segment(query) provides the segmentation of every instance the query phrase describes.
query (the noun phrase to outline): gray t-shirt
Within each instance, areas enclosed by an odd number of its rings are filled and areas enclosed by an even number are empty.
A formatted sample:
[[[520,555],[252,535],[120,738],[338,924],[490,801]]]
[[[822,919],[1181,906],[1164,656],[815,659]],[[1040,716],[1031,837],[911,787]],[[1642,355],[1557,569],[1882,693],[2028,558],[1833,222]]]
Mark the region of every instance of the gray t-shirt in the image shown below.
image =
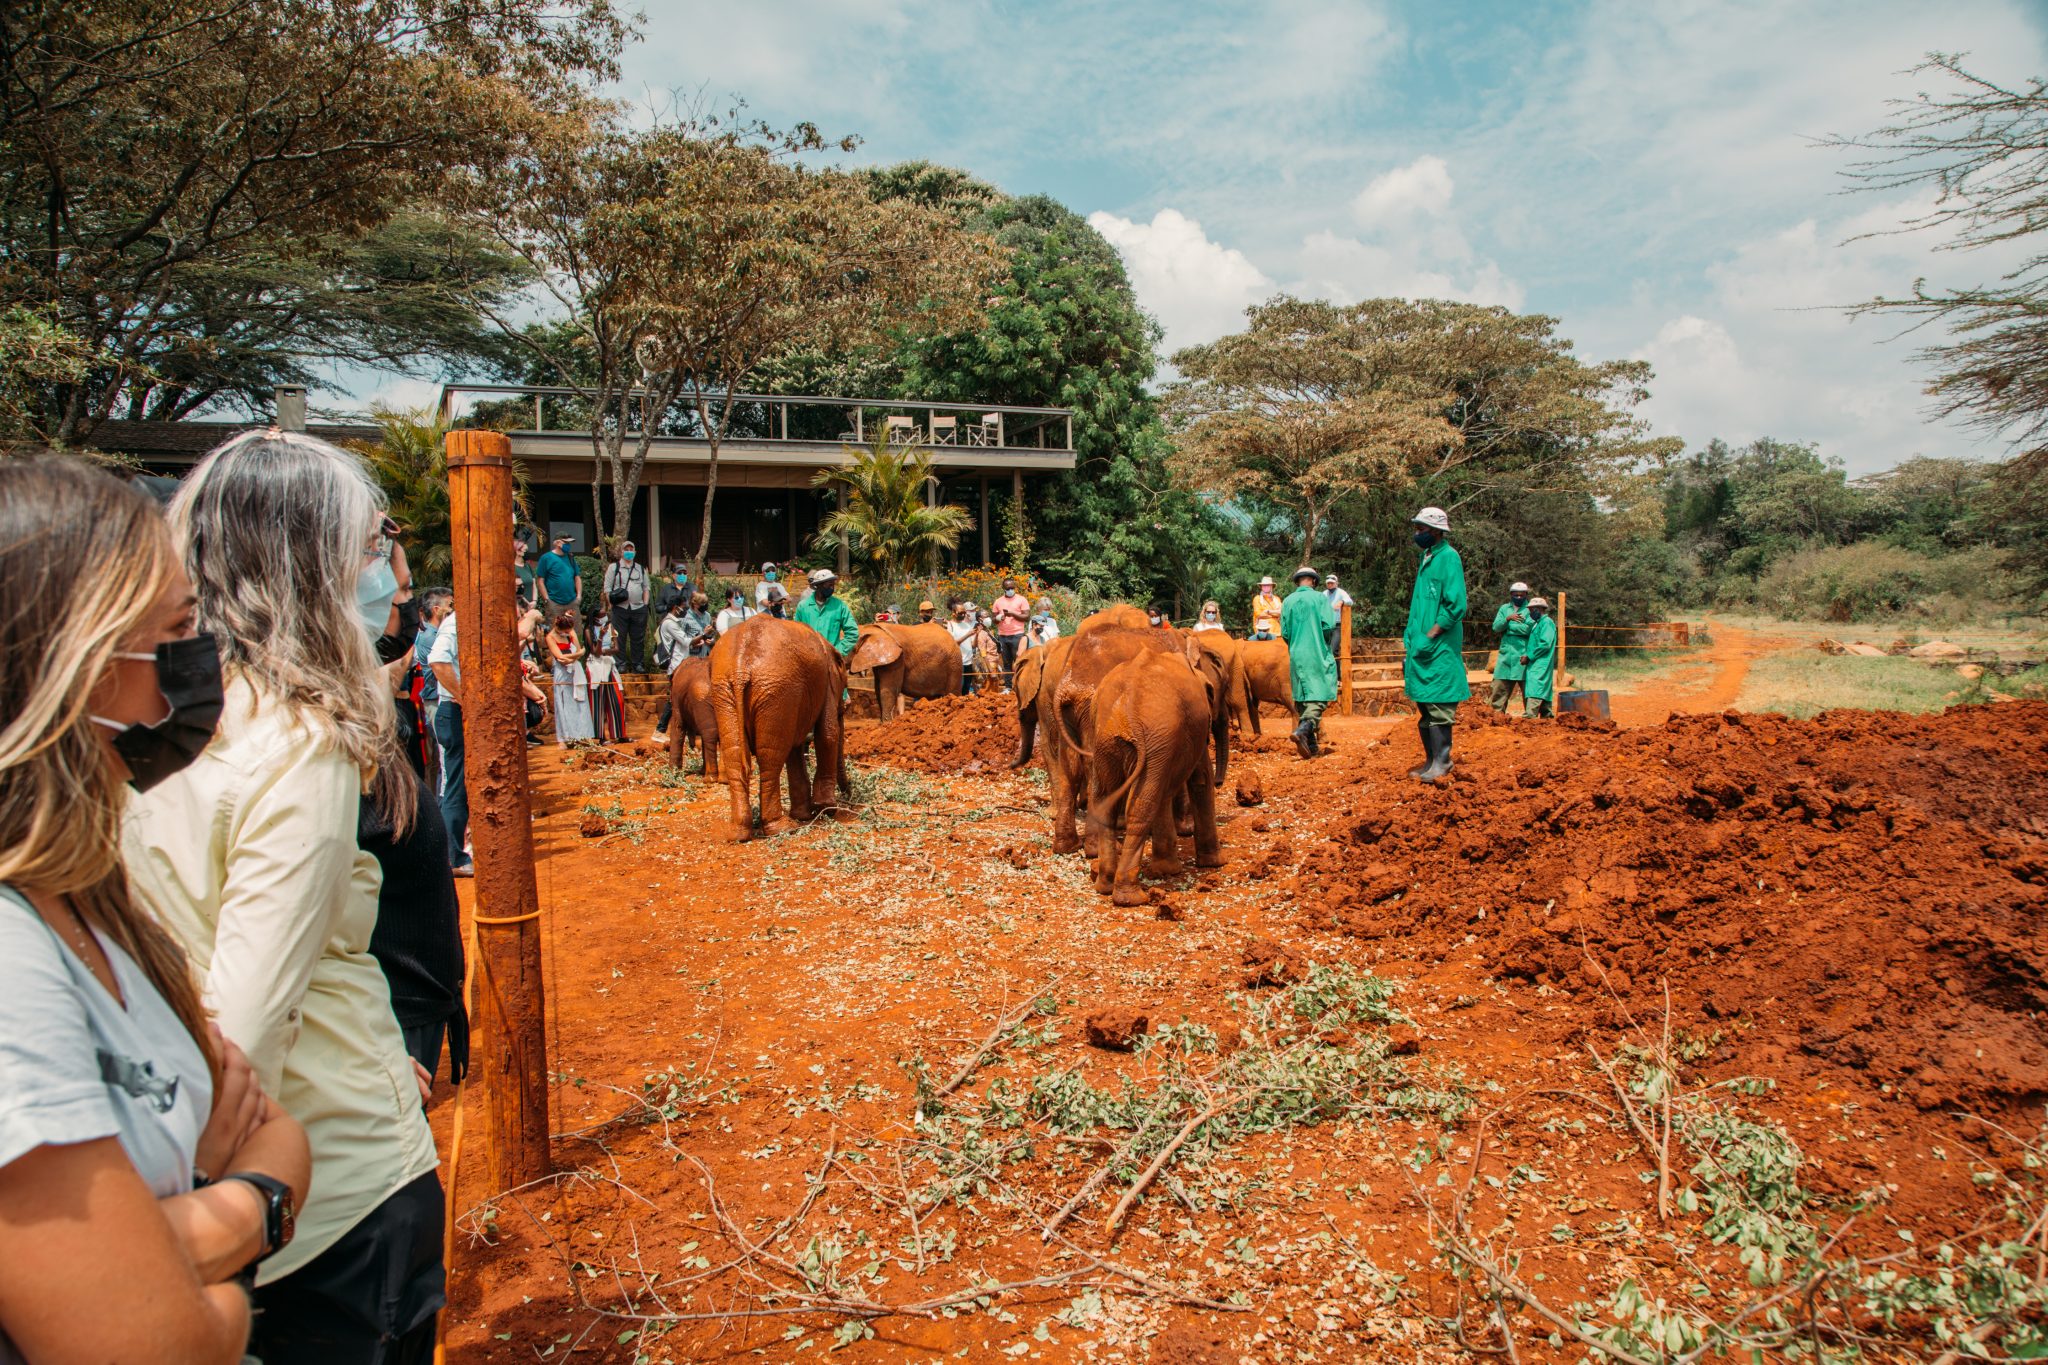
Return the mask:
[[[77,1143],[116,1135],[144,1181],[159,1198],[191,1190],[195,1148],[212,1106],[211,1081],[205,1058],[179,1019],[136,964],[114,944],[100,940],[126,1004],[125,1009],[12,887],[0,886],[0,1167],[44,1145]]]

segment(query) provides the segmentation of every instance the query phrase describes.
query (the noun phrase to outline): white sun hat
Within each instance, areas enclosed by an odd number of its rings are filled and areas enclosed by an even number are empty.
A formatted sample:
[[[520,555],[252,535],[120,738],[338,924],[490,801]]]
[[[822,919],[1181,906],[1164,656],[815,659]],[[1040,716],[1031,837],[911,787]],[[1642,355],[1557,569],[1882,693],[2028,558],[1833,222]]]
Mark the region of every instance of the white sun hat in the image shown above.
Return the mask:
[[[1411,523],[1421,525],[1447,533],[1450,528],[1447,515],[1443,509],[1436,507],[1425,507],[1411,519]]]

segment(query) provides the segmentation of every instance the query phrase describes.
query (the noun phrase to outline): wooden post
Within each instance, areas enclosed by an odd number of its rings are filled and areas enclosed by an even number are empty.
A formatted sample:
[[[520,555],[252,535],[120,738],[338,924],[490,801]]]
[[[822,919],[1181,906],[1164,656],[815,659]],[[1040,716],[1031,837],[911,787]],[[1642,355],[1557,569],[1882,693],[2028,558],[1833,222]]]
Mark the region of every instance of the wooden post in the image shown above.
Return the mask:
[[[542,1177],[551,1171],[544,989],[513,579],[506,551],[513,522],[513,476],[509,437],[497,432],[464,430],[446,435],[466,774],[474,852],[476,949],[474,1002],[479,1041],[475,1056],[485,1099],[491,1187],[501,1191]]]
[[[1347,716],[1353,714],[1353,678],[1351,661],[1352,605],[1346,602],[1340,608],[1338,665],[1341,679],[1340,702],[1340,713]]]
[[[1566,591],[1560,588],[1558,592],[1557,617],[1558,641],[1557,640],[1556,679],[1553,692],[1560,693],[1565,689],[1566,667]]]
[[[985,566],[991,564],[991,541],[989,523],[989,480],[986,474],[979,476],[979,508],[981,563]]]

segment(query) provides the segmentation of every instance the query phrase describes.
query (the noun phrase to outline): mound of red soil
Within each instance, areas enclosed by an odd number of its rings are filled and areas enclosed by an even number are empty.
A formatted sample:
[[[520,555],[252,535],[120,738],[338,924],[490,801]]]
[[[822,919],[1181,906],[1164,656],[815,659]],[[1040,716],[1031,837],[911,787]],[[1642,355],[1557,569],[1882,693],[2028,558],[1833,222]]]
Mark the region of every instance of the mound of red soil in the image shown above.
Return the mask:
[[[1659,1020],[1667,980],[1677,1021],[1741,1039],[1746,1062],[1864,1070],[1924,1106],[2048,1095],[2048,704],[2022,702],[1921,716],[1842,711],[1807,720],[1737,714],[1675,717],[1659,728],[1517,725],[1435,787],[1382,779],[1353,788],[1345,814],[1305,848],[1296,895],[1307,921],[1377,939],[1396,938],[1404,956],[1477,951],[1501,974],[1618,994],[1639,1019]]]
[[[985,692],[915,702],[899,717],[886,723],[847,731],[847,757],[935,774],[976,773],[1007,768],[1017,749],[1018,739],[1015,698],[1010,694]]]

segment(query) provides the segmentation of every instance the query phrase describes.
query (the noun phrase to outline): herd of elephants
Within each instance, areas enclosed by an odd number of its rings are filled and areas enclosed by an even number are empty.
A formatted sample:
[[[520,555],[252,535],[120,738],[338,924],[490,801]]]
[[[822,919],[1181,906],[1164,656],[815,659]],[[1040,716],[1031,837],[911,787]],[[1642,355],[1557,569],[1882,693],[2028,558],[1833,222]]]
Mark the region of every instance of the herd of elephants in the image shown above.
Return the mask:
[[[1177,836],[1193,834],[1198,867],[1220,865],[1215,793],[1227,774],[1232,719],[1259,733],[1258,704],[1269,699],[1291,705],[1285,643],[1234,640],[1222,631],[1192,632],[1152,627],[1143,609],[1119,604],[1085,618],[1074,633],[1026,651],[1017,661],[1013,686],[1020,735],[1013,767],[1023,767],[1041,747],[1051,780],[1054,853],[1087,849],[1097,890],[1125,906],[1145,903],[1138,874],[1171,875],[1180,870]],[[705,776],[728,784],[735,838],[748,839],[754,827],[752,777],[758,764],[760,828],[772,835],[821,814],[838,814],[847,783],[843,740],[848,678],[874,687],[882,720],[892,719],[906,700],[958,695],[964,686],[959,646],[942,624],[866,624],[851,655],[843,658],[806,624],[763,614],[722,635],[707,657],[687,660],[671,675],[670,761],[681,767],[691,737],[700,743]],[[790,798],[785,812],[781,788],[786,773]]]

